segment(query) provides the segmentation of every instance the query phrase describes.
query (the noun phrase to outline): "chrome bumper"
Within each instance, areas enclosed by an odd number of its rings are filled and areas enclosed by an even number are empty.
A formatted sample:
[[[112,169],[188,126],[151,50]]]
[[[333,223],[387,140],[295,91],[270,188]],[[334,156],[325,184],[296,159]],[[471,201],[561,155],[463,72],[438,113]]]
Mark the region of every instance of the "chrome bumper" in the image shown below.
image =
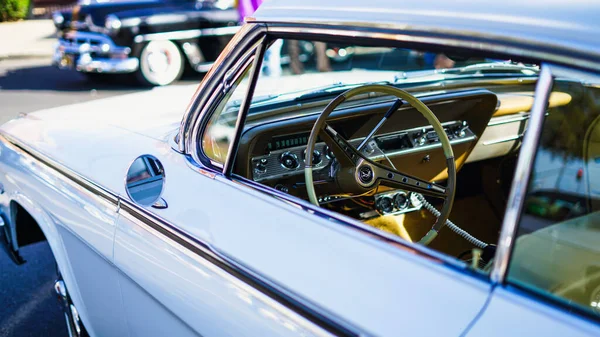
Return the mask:
[[[122,47],[115,45],[113,41],[105,35],[97,33],[79,32],[68,32],[61,37],[56,45],[53,57],[53,64],[61,69],[74,69],[81,72],[98,73],[128,73],[135,72],[139,66],[139,60],[134,57],[129,57],[131,49],[127,47]]]

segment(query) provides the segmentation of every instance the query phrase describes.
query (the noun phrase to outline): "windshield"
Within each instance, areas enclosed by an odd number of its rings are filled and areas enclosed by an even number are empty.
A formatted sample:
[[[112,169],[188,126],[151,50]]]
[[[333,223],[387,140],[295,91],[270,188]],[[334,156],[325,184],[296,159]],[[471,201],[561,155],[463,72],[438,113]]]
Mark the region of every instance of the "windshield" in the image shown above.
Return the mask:
[[[274,101],[305,100],[335,94],[356,86],[368,83],[390,84],[407,87],[451,80],[469,80],[520,77],[537,77],[539,69],[537,65],[517,63],[510,60],[456,56],[402,48],[378,47],[369,47],[294,40],[276,40],[267,51],[262,64],[259,82],[252,100],[253,105],[270,104]]]

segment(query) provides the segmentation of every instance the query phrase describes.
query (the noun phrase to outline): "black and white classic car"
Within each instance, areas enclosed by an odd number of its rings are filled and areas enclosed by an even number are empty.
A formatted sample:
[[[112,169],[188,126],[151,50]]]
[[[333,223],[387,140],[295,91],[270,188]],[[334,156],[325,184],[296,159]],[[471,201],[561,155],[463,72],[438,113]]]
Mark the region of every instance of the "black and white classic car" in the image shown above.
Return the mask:
[[[272,0],[266,2],[238,31],[197,88],[184,86],[157,88],[151,91],[29,113],[0,126],[0,226],[5,249],[16,263],[24,263],[21,247],[46,239],[57,265],[56,288],[72,336],[599,336],[600,332],[600,47],[598,40],[600,3],[545,1],[444,1]],[[348,46],[353,54],[325,68],[308,59],[301,73],[272,60],[281,57],[281,46],[303,42]]]
[[[239,16],[232,0],[127,0],[84,4],[75,6],[72,10],[53,13],[53,20],[59,32],[59,38],[52,62],[61,69],[74,69],[94,79],[111,74],[134,74],[136,79],[143,85],[167,85],[180,78],[186,68],[202,72],[208,71],[223,48],[239,28]]]

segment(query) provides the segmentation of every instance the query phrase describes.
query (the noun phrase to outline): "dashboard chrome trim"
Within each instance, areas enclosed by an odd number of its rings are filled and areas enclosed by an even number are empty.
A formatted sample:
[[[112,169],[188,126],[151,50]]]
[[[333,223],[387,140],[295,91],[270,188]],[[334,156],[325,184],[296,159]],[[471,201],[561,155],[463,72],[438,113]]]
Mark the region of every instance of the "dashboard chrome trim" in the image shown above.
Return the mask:
[[[481,143],[486,146],[498,144],[502,143],[509,142],[521,139],[524,135],[524,133],[522,134],[520,134],[492,140]]]
[[[298,160],[299,165],[295,168],[291,169],[284,166],[280,163],[284,171],[274,173],[268,176],[267,171],[263,172],[258,172],[254,170],[257,163],[262,159],[273,160],[278,160],[284,153],[289,152],[297,157],[306,149],[306,145],[301,145],[272,151],[265,155],[250,158],[251,171],[254,181],[258,182],[303,174],[304,170],[303,161]],[[385,152],[379,148],[373,139],[370,143],[374,143],[371,149],[365,147],[361,152],[371,160],[376,161],[383,160],[387,157],[392,158],[439,148],[441,148],[441,143],[437,143],[422,145],[415,145],[414,147],[387,152]],[[433,129],[429,126],[423,126],[405,130],[390,132],[375,136],[374,140],[383,137],[407,135],[411,133],[425,129],[429,132]],[[477,141],[477,136],[468,128],[466,136],[458,138],[456,137],[450,140],[450,145],[456,145],[470,142]],[[320,170],[326,168],[332,159],[325,155],[319,163],[312,165],[313,170]],[[347,141],[352,145],[357,147],[365,140],[364,136]],[[326,154],[327,143],[323,142],[315,143],[315,148]],[[442,123],[442,127],[459,125],[461,121],[449,121]]]
[[[517,116],[511,115],[507,116],[493,117],[490,121],[487,126],[493,126],[506,124],[511,123],[524,121],[529,120],[531,114],[527,113],[523,113],[525,114],[520,114]]]

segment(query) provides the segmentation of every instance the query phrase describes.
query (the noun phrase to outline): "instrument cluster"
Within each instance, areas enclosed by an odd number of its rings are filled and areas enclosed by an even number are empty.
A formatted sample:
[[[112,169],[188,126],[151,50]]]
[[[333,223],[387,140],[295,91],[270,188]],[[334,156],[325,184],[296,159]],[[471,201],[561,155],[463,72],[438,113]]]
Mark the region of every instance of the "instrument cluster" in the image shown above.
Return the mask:
[[[305,170],[306,144],[308,137],[308,133],[302,133],[274,137],[267,145],[267,154],[251,158],[251,167],[253,180],[258,182],[266,180],[278,179],[300,174]],[[427,126],[375,136],[362,151],[370,160],[379,161],[386,157],[390,158],[407,154],[441,147],[441,143],[437,134],[431,126]],[[453,121],[442,124],[452,145],[472,141],[477,138],[466,121]],[[335,157],[327,145],[323,142],[317,142],[313,154],[313,170],[319,170],[328,166]],[[364,138],[356,138],[348,142],[356,148],[362,142]]]

